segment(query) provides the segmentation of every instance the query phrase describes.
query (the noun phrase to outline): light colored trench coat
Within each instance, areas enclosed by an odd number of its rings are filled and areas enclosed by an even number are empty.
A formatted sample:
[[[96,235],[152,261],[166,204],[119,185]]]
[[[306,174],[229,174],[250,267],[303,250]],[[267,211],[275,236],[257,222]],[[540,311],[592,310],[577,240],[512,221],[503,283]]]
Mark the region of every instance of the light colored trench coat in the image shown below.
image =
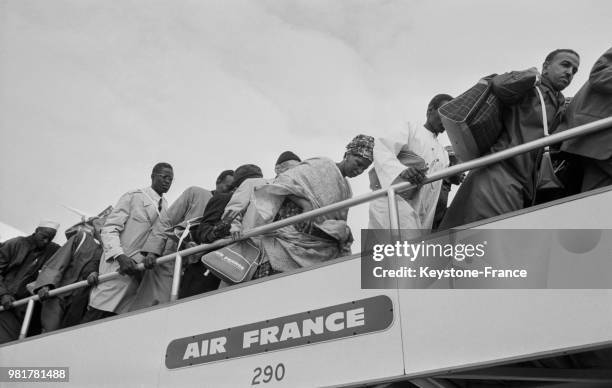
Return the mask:
[[[100,275],[119,270],[119,265],[114,258],[121,253],[133,258],[139,264],[144,257],[139,253],[151,230],[152,226],[159,216],[158,209],[158,203],[161,197],[150,187],[131,191],[122,196],[107,219],[101,233],[102,242],[104,250],[99,269]],[[138,281],[130,276],[125,275],[100,284],[91,290],[89,306],[104,311],[119,313],[127,312],[138,287]],[[167,211],[167,202],[162,198],[161,214]]]
[[[202,216],[208,202],[212,196],[211,192],[200,187],[192,186],[185,190],[170,207],[167,212],[163,212],[154,224],[151,232],[141,250],[159,255],[166,255],[177,251],[177,242],[168,238],[173,226],[183,224],[192,219]],[[165,263],[156,265],[152,270],[145,271],[135,297],[129,309],[133,311],[170,301],[175,261],[170,261]]]

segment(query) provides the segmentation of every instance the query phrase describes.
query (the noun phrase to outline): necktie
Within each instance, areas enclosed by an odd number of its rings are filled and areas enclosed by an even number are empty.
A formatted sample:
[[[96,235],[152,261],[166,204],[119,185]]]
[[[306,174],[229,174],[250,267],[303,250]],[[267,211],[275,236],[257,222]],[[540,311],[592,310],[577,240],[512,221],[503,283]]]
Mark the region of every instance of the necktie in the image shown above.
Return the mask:
[[[158,212],[161,212],[162,208],[162,198],[160,198],[158,204]]]

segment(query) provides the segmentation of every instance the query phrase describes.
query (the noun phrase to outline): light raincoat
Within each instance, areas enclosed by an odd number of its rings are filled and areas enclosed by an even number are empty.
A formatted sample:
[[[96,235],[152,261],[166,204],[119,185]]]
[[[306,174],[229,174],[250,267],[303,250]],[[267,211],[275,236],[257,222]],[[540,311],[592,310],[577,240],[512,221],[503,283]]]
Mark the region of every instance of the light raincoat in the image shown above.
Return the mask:
[[[108,217],[101,233],[101,237],[104,250],[99,269],[99,275],[113,272],[119,269],[119,263],[113,258],[120,254],[124,254],[132,258],[138,263],[144,259],[140,252],[152,229],[152,226],[160,214],[167,211],[167,202],[162,198],[162,210],[158,213],[158,203],[161,197],[150,187],[142,189],[130,191],[122,196]],[[119,314],[127,311],[135,295],[139,282],[131,276],[123,275],[109,281],[101,283],[91,290],[89,306],[102,310]]]
[[[174,226],[181,225],[186,225],[188,221],[202,216],[205,208],[212,195],[211,191],[196,186],[192,186],[185,190],[173,203],[166,212],[162,212],[154,224],[151,232],[141,250],[143,252],[152,253],[163,256],[177,251],[177,242],[169,238]],[[130,307],[130,311],[141,309],[170,301],[175,261],[170,261],[155,266],[153,269],[145,271],[135,297]]]

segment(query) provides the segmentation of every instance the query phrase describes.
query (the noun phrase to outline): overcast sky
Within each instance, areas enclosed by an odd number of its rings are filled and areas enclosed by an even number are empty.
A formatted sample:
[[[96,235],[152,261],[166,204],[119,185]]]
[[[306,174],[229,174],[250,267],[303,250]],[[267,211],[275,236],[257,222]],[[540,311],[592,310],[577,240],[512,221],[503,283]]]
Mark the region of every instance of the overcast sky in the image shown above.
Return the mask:
[[[213,189],[218,172],[246,163],[259,164],[268,178],[273,176],[273,163],[282,151],[291,150],[303,157],[326,156],[339,161],[349,140],[359,132],[377,136],[400,130],[405,121],[424,122],[427,102],[437,93],[459,94],[485,75],[540,66],[546,54],[556,48],[572,48],[581,55],[581,68],[565,94],[573,95],[584,82],[595,59],[612,45],[612,1],[350,1],[228,0],[218,1],[0,0],[0,220],[30,233],[42,218],[61,221],[61,232],[79,219],[59,205],[66,204],[94,214],[116,201],[125,191],[150,185],[150,168],[160,160],[173,164],[176,178],[167,198],[172,201],[191,184]],[[367,207],[352,210],[350,222],[355,234],[367,226]],[[355,195],[367,192],[367,174],[351,181]]]

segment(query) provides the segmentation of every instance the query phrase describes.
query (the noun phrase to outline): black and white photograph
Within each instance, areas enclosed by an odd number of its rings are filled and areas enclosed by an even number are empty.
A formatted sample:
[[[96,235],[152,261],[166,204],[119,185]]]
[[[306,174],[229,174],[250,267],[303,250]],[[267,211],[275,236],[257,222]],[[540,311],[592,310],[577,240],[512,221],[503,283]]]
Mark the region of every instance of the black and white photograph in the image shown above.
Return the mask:
[[[0,387],[156,387],[565,388],[612,388],[612,1],[453,0],[0,0]]]

